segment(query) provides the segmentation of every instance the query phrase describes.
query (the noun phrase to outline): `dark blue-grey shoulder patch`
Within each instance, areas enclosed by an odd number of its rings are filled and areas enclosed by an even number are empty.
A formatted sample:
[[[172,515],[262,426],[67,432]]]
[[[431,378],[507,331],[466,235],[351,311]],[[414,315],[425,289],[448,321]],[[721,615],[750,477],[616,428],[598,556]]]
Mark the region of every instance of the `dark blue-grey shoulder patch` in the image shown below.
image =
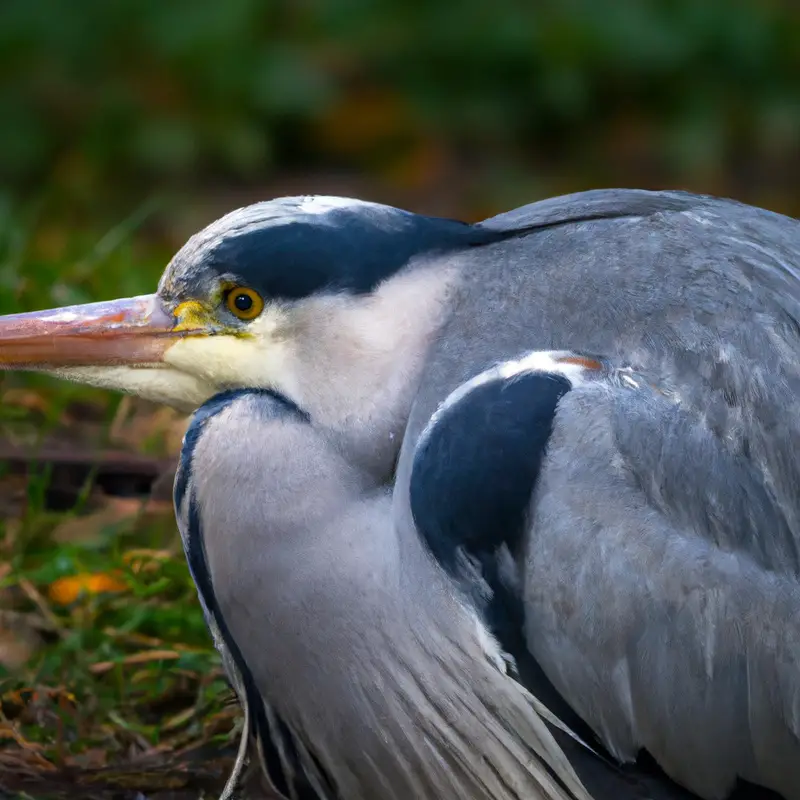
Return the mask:
[[[241,397],[256,396],[269,399],[269,413],[307,416],[298,407],[282,395],[270,390],[239,389],[223,392],[212,397],[195,412],[184,438],[174,489],[174,501],[177,511],[188,501],[186,535],[183,543],[189,569],[203,604],[218,626],[219,632],[241,677],[247,702],[252,714],[254,731],[260,742],[264,765],[275,788],[287,797],[293,796],[300,800],[321,800],[320,796],[304,778],[299,755],[288,726],[276,715],[276,731],[271,731],[262,699],[246,662],[219,609],[205,555],[203,532],[198,506],[194,496],[187,497],[193,465],[193,455],[206,423]],[[288,774],[275,741],[279,741],[285,757],[290,763]],[[267,413],[264,404],[255,407],[262,413]]]
[[[499,377],[477,385],[451,405],[442,409],[431,428],[419,443],[413,462],[410,489],[411,509],[419,532],[435,557],[448,572],[455,574],[458,547],[477,557],[494,553],[504,542],[514,551],[523,533],[530,499],[552,429],[557,403],[571,388],[569,381],[561,375],[536,372],[520,374],[510,378]]]
[[[233,212],[218,220],[190,239],[170,264],[164,280],[174,291],[189,291],[199,272],[231,275],[267,298],[293,300],[324,292],[344,291],[356,294],[369,293],[384,280],[397,273],[417,254],[428,252],[445,252],[492,240],[497,235],[454,220],[422,216],[386,205],[339,198],[306,198],[289,197],[252,205]]]
[[[450,574],[475,606],[504,651],[515,659],[518,679],[587,742],[596,743],[590,731],[551,684],[529,650],[524,633],[524,610],[521,598],[503,582],[496,550],[505,543],[515,554],[524,533],[529,505],[550,434],[558,402],[572,387],[562,375],[537,372],[506,378],[499,376],[477,384],[451,406],[442,409],[431,429],[424,435],[415,454],[410,483],[410,503],[418,532],[442,567]],[[479,567],[483,581],[491,590],[490,596],[461,582],[456,554],[461,547]]]

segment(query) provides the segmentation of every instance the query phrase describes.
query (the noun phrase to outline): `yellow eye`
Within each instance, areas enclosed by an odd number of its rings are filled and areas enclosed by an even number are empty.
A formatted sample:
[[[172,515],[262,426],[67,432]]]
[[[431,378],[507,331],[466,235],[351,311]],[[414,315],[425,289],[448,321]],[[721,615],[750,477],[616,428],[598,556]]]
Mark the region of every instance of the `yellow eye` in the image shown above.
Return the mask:
[[[228,310],[238,318],[244,320],[251,320],[255,318],[262,312],[264,305],[264,301],[258,293],[251,289],[244,287],[233,287],[225,294],[225,303]]]

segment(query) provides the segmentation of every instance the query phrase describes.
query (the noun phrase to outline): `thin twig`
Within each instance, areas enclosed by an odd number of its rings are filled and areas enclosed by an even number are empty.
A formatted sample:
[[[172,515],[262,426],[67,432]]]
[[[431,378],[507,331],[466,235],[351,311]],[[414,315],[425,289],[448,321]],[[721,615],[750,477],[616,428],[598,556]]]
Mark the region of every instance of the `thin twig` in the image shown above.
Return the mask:
[[[123,658],[116,661],[109,661],[97,662],[88,667],[91,673],[97,675],[102,674],[109,671],[118,665],[129,665],[145,663],[152,661],[167,660],[178,660],[182,654],[174,650],[155,650],[137,653]]]
[[[61,637],[65,636],[66,632],[62,623],[51,609],[45,599],[31,581],[24,577],[18,578],[18,584],[23,591],[51,626],[53,630]]]

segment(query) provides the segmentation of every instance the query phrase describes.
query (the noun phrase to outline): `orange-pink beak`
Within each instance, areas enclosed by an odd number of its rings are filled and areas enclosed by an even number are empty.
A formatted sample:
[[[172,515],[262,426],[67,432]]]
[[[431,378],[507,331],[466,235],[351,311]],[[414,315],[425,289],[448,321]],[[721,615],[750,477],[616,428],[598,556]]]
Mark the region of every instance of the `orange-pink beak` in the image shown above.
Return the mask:
[[[19,369],[43,369],[73,366],[141,365],[160,363],[175,338],[202,331],[180,323],[179,318],[166,312],[156,294],[5,316],[0,317],[0,370]]]

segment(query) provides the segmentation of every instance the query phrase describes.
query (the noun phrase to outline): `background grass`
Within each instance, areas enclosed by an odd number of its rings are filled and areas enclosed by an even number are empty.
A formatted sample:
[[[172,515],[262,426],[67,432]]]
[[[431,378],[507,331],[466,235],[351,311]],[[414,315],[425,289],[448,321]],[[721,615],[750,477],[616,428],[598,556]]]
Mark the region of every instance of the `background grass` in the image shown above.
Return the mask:
[[[118,0],[83,0],[79,7],[56,0],[3,0],[0,11],[0,313],[152,292],[168,258],[190,233],[236,205],[286,193],[351,194],[431,213],[476,219],[544,196],[602,186],[681,188],[726,195],[791,214],[800,214],[800,11],[793,0],[544,0],[539,2],[414,0]],[[0,386],[0,795],[40,797],[197,797],[219,785],[228,766],[235,715],[181,554],[169,503],[169,478],[185,420],[155,407],[34,375],[5,374]]]

